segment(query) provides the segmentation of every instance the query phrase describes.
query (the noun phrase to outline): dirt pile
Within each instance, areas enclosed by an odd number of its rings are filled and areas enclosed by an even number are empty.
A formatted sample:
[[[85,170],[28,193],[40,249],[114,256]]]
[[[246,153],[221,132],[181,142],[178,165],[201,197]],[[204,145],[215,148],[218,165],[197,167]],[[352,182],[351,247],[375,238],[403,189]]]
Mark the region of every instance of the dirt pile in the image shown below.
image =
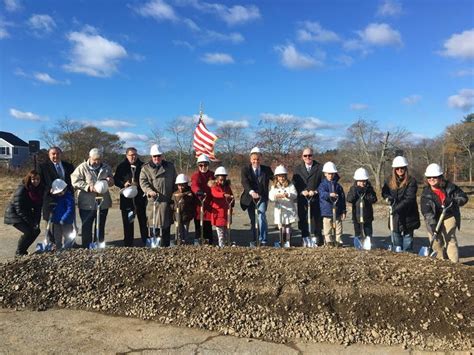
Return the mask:
[[[474,268],[407,254],[393,254],[382,250],[359,252],[353,249],[272,249],[189,247],[154,250],[139,248],[112,248],[100,251],[73,250],[54,255],[35,255],[18,259],[0,266],[0,305],[9,308],[28,308],[43,310],[53,307],[75,308],[136,317],[185,326],[203,328],[229,334],[280,342],[298,339],[346,344],[356,343],[399,344],[407,347],[425,349],[471,349],[474,332],[473,303]]]

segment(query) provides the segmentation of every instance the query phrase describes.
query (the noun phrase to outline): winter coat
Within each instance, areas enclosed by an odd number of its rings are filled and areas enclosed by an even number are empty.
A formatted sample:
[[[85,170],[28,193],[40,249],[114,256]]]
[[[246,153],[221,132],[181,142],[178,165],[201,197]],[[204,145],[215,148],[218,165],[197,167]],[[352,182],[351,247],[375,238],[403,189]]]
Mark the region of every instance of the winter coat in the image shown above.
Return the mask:
[[[336,173],[332,182],[324,178],[321,182],[318,189],[320,208],[321,212],[321,216],[326,217],[332,218],[332,210],[333,202],[329,195],[332,191],[338,194],[338,199],[336,205],[336,217],[340,217],[341,215],[346,213],[346,209],[345,194],[342,187],[338,182],[339,176]]]
[[[212,216],[211,222],[213,226],[222,227],[227,225],[228,215],[229,203],[223,195],[226,194],[233,195],[229,179],[223,185],[215,184],[211,187],[211,192],[212,198],[211,200]],[[233,201],[232,206],[235,205]]]
[[[251,195],[248,193],[251,191],[257,192],[260,196],[262,202],[268,201],[269,187],[269,183],[274,177],[273,173],[270,167],[264,165],[260,165],[259,169],[260,169],[259,177],[256,176],[251,164],[241,169],[241,182],[244,189],[241,196],[240,201],[241,208],[245,211],[249,206],[253,204],[253,200]]]
[[[420,220],[417,201],[416,199],[417,189],[417,184],[416,179],[410,176],[407,185],[401,188],[395,189],[394,190],[390,189],[388,182],[386,181],[382,189],[382,195],[384,199],[390,198],[394,201],[392,209],[393,217],[393,226],[395,232],[410,232],[420,227]]]
[[[430,186],[425,186],[422,192],[420,203],[421,210],[427,225],[432,226],[436,226],[442,212],[442,205],[440,199],[433,191]],[[442,190],[446,195],[446,199],[450,199],[453,203],[452,207],[447,210],[445,218],[446,219],[454,216],[456,221],[456,226],[460,229],[461,222],[460,207],[464,205],[468,202],[468,197],[458,186],[448,181],[447,181],[445,186]]]
[[[74,171],[74,166],[66,161],[61,161],[64,173],[64,179],[59,175],[54,164],[50,159],[47,162],[40,164],[38,168],[38,172],[41,178],[42,184],[44,184],[45,188],[43,200],[43,220],[49,220],[50,206],[52,202],[54,202],[53,196],[50,192],[52,186],[52,182],[56,179],[60,178],[64,180],[67,184],[67,188],[70,192],[74,194],[74,189],[72,185],[71,179],[71,175]]]
[[[78,196],[78,208],[84,210],[96,210],[96,197],[100,196],[104,198],[101,204],[101,210],[110,208],[112,204],[111,196],[109,191],[101,195],[95,192],[90,192],[89,188],[94,186],[95,183],[99,180],[103,180],[107,178],[113,178],[112,169],[106,163],[102,163],[98,169],[92,169],[87,160],[76,168],[71,176],[72,186],[79,191]]]
[[[177,191],[173,194],[172,198],[173,202],[174,220],[177,221],[178,219],[178,215],[176,212],[177,208],[179,211],[179,219],[180,223],[188,224],[194,217],[195,213],[196,204],[197,204],[196,198],[192,192],[189,187],[182,193]]]
[[[201,173],[198,169],[191,177],[191,189],[197,198],[198,192],[203,192],[207,195],[203,205],[204,219],[206,221],[211,221],[212,217],[211,198],[211,191],[207,181],[214,180],[214,171],[209,170],[205,173]],[[200,220],[200,216],[201,202],[196,203],[195,218],[196,220]]]
[[[361,218],[361,202],[363,202],[363,223],[369,223],[373,221],[373,204],[377,202],[376,194],[371,184],[367,181],[366,187],[361,187],[357,186],[356,182],[351,186],[349,191],[347,195],[347,202],[352,203],[352,221],[355,223],[361,223],[360,216]]]
[[[141,170],[143,163],[139,158],[135,163],[136,168],[135,173],[133,177],[133,182],[137,186],[138,194],[134,199],[126,198],[121,192],[120,197],[120,210],[134,210],[134,201],[136,206],[145,206],[147,201],[142,189],[139,184],[139,178]],[[121,189],[125,188],[125,183],[127,182],[132,183],[132,178],[131,165],[129,161],[125,158],[117,167],[116,171],[114,175],[114,181],[115,185]]]
[[[157,193],[156,200],[149,197],[148,204],[152,209],[155,202],[157,204],[156,219],[157,226],[164,228],[168,228],[172,223],[172,215],[171,198],[175,188],[176,171],[174,165],[170,162],[163,160],[160,165],[156,165],[151,161],[143,165],[140,174],[140,185],[145,194],[147,194],[153,191]]]
[[[60,196],[61,195],[53,195],[54,201],[56,204],[52,211],[52,222],[56,224],[69,224],[73,224],[74,216],[74,196],[70,191],[66,190],[65,194]]]
[[[296,221],[296,207],[295,203],[297,196],[297,192],[293,184],[291,182],[288,186],[284,187],[277,184],[273,185],[270,190],[269,195],[269,200],[275,202],[274,215],[274,223],[277,225],[288,225]],[[288,193],[289,197],[279,198],[276,197],[277,194],[283,194]]]
[[[4,223],[8,225],[12,225],[20,223],[25,223],[32,227],[39,225],[41,218],[42,203],[36,204],[29,198],[27,188],[22,184],[20,184],[15,191],[13,195],[11,200],[7,206],[4,217]]]

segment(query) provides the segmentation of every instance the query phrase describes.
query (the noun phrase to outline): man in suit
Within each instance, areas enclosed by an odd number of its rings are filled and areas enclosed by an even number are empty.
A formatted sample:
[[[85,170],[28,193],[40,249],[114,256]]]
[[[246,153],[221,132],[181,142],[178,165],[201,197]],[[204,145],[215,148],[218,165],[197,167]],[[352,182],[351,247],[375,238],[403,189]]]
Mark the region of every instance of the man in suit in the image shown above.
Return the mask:
[[[48,221],[51,211],[51,205],[54,200],[50,192],[54,180],[59,178],[65,181],[67,185],[67,189],[74,194],[74,190],[71,181],[71,175],[74,170],[74,166],[66,161],[61,160],[62,152],[59,147],[54,146],[54,147],[49,148],[48,153],[49,160],[46,162],[39,165],[39,172],[41,180],[45,187],[42,212],[44,220]]]
[[[293,178],[293,182],[298,194],[297,202],[299,222],[298,221],[298,226],[301,231],[303,238],[311,237],[312,232],[317,239],[318,246],[323,244],[322,231],[322,222],[319,204],[318,187],[321,182],[323,174],[321,164],[314,160],[313,159],[313,150],[310,148],[304,148],[302,154],[302,164],[297,165],[294,170]],[[308,199],[310,199],[311,219],[312,231],[309,230],[307,214],[308,204]]]
[[[261,164],[262,155],[261,151],[257,146],[251,150],[250,157],[250,164],[242,168],[241,173],[241,182],[244,189],[240,201],[241,207],[244,211],[247,210],[251,223],[251,228],[256,241],[258,237],[262,246],[267,245],[267,227],[266,212],[268,203],[269,187],[269,181],[273,179],[274,175],[270,167]],[[257,203],[259,214],[258,222],[259,224],[259,236],[256,235],[255,222],[255,207]]]

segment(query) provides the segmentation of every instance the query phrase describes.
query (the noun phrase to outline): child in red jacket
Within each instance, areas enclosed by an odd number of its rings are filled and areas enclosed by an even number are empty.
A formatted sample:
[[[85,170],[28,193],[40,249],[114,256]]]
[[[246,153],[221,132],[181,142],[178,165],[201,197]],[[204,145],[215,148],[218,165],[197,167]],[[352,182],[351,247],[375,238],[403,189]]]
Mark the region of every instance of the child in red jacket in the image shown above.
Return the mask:
[[[228,218],[232,218],[228,214],[229,209],[233,207],[234,203],[233,193],[230,186],[230,182],[227,178],[227,170],[223,167],[218,167],[215,172],[215,182],[211,184],[211,188],[212,202],[211,200],[212,216],[211,221],[213,226],[215,226],[217,233],[219,247],[223,247],[228,234]]]

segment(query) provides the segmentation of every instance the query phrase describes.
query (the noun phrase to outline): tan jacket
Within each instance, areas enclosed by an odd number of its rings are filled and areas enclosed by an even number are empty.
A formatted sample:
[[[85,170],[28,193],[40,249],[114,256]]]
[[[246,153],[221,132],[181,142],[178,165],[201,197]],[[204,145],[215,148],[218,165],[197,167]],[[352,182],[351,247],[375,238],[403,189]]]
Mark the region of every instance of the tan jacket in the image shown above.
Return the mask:
[[[157,168],[153,166],[149,162],[143,165],[140,175],[140,185],[145,194],[147,194],[152,191],[158,192],[156,200],[149,198],[148,208],[150,212],[149,215],[149,220],[152,224],[152,217],[154,202],[156,202],[156,227],[167,228],[173,223],[171,204],[172,195],[175,190],[176,171],[174,165],[170,162],[166,161],[162,161],[162,164]]]
[[[90,169],[87,161],[80,164],[71,175],[71,181],[74,188],[79,191],[78,196],[78,205],[79,209],[88,210],[94,210],[96,207],[95,197],[100,196],[95,192],[90,192],[89,188],[93,186],[99,180],[109,177],[113,178],[112,170],[109,165],[103,163],[97,175]],[[101,195],[104,199],[101,205],[101,209],[107,209],[112,206],[112,202],[109,190],[105,194]]]

